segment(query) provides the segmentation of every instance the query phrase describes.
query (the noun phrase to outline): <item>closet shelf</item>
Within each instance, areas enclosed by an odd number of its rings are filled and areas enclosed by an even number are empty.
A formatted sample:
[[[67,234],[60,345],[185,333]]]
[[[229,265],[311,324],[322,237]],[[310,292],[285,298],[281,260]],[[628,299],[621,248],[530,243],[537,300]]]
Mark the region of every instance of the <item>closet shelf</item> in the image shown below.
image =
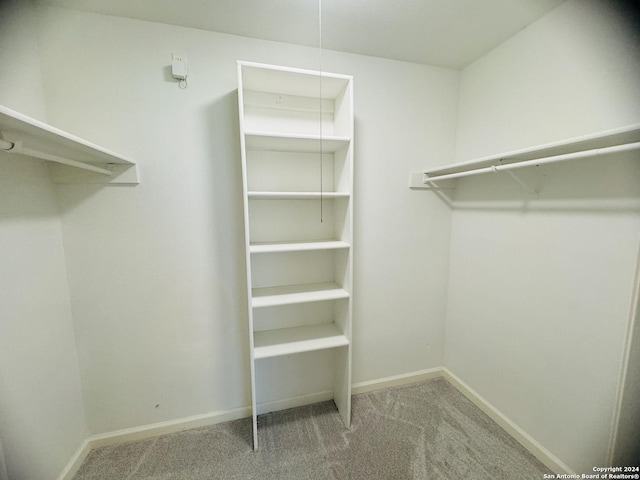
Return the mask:
[[[318,98],[322,91],[322,98],[334,100],[350,85],[351,77],[346,75],[270,65],[253,62],[238,62],[243,68],[242,82],[244,90],[267,92],[277,94],[284,94],[305,97]]]
[[[461,177],[500,171],[510,171],[514,169],[581,158],[595,157],[612,153],[636,150],[640,149],[640,124],[635,124],[624,127],[538,146],[444,166],[419,172],[411,172],[410,188],[429,188],[430,183],[439,181],[450,180]]]
[[[262,331],[255,331],[254,336],[254,358],[259,359],[327,349],[348,346],[349,342],[347,338],[334,323],[328,324],[313,325]]]
[[[118,183],[137,183],[137,175],[128,175],[127,181],[119,182],[114,181],[116,177],[132,167],[135,172],[136,166],[134,161],[120,154],[116,153],[40,121],[0,105],[0,150],[9,153],[24,155],[100,174],[108,179],[103,182]],[[134,181],[130,180],[135,177]]]
[[[347,192],[270,192],[259,192],[253,191],[248,193],[248,199],[258,199],[267,200],[271,199],[278,200],[286,199],[299,200],[311,200],[323,198],[324,199],[347,198],[351,195]]]
[[[250,253],[254,254],[261,253],[270,253],[293,252],[304,251],[321,250],[346,249],[350,247],[349,243],[340,241],[319,241],[317,242],[283,242],[255,243],[250,245]]]
[[[313,152],[334,153],[340,149],[349,145],[350,141],[348,137],[293,134],[267,132],[245,131],[245,143],[247,149],[288,152],[315,153]]]
[[[255,109],[272,110],[291,113],[296,112],[308,113],[318,115],[333,115],[335,112],[335,103],[333,99],[322,99],[320,102],[318,98],[283,94],[274,95],[273,93],[257,91],[247,90],[244,93],[244,108],[247,109],[251,108]]]
[[[252,307],[256,308],[295,304],[349,298],[349,293],[337,284],[332,282],[325,283],[303,284],[273,287],[252,288]]]

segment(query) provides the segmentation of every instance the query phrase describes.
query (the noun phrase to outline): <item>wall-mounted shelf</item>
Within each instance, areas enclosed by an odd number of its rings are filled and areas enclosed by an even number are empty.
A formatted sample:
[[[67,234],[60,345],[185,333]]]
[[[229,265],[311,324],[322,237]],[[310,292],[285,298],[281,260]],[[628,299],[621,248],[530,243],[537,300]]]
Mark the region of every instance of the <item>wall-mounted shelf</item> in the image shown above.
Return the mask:
[[[487,173],[505,171],[512,174],[514,169],[585,158],[591,158],[609,154],[636,150],[640,149],[640,124],[634,124],[624,127],[585,136],[578,137],[525,149],[485,157],[418,172],[411,172],[410,179],[410,188],[418,189],[423,188],[432,188],[433,183],[457,179],[463,177]],[[515,176],[516,181],[522,182]]]
[[[51,162],[56,166],[52,169],[53,181],[57,183],[73,183],[78,182],[97,183],[138,184],[136,163],[131,159],[42,122],[0,105],[0,152],[29,156]],[[67,167],[74,167],[73,171]]]

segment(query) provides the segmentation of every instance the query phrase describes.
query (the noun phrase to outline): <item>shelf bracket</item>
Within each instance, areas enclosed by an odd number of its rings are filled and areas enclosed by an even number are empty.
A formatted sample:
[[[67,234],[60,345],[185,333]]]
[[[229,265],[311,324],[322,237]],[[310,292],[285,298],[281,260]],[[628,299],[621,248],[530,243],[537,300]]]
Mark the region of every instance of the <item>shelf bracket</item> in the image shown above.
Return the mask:
[[[65,158],[55,155],[24,147],[20,141],[12,142],[1,140],[0,145],[0,149],[9,153],[15,153],[58,163],[110,176],[114,175],[111,169],[101,167]]]
[[[536,196],[539,196],[539,191],[532,187],[511,170],[500,170],[494,166],[493,168],[495,172],[503,171],[503,172],[508,174],[511,178],[523,188]]]
[[[425,182],[425,178],[426,176],[424,172],[410,172],[409,187],[410,189],[437,190],[455,189],[456,187],[454,181],[449,181],[445,179],[437,184],[430,184],[429,182]]]

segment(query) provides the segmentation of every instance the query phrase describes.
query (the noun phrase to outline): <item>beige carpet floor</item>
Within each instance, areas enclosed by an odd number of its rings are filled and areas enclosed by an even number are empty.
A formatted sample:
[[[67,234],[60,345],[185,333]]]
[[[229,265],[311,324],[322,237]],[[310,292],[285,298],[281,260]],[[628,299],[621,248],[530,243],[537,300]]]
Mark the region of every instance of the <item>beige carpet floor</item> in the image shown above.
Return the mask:
[[[137,442],[93,450],[73,480],[208,480],[212,479],[265,480],[493,480],[537,480],[551,472],[486,415],[442,378],[353,396],[352,429],[345,429],[332,401],[259,416],[259,452],[251,449],[251,419],[244,419],[163,436]]]

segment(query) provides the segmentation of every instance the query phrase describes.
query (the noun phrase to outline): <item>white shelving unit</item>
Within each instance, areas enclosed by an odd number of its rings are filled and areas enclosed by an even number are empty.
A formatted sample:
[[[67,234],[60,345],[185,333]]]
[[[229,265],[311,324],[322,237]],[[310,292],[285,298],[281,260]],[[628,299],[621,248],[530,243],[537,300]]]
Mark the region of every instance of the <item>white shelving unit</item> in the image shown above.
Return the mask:
[[[293,362],[305,362],[301,356],[308,352],[325,351],[332,357],[328,364],[315,366],[332,370],[334,400],[346,427],[350,426],[351,392],[351,318],[352,314],[353,120],[352,77],[347,76],[238,61],[239,101],[245,223],[245,233],[250,343],[254,450],[258,448],[258,404],[286,399],[263,398],[257,388],[256,363],[277,357]],[[305,386],[305,378],[286,378],[281,380]]]
[[[52,163],[52,175],[54,183],[94,183],[139,184],[136,164],[133,160],[45,123],[0,105],[0,151],[14,156],[18,160],[20,155],[41,159]]]

